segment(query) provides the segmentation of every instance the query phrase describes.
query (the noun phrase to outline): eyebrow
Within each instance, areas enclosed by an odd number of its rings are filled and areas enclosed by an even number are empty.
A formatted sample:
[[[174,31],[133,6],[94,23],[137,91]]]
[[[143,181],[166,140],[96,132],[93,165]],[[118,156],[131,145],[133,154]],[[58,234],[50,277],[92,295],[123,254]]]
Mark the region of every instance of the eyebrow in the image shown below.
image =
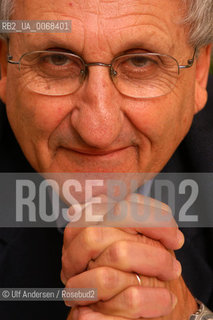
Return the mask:
[[[82,54],[81,50],[75,45],[73,45],[72,41],[67,41],[67,39],[56,38],[53,36],[54,37],[49,37],[44,40],[42,39],[38,41],[28,41],[27,43],[27,47],[31,50],[39,50],[51,48],[57,48],[62,50],[63,49],[68,52],[73,53],[80,55]],[[141,41],[137,41],[132,40],[124,42],[121,46],[120,50],[116,54],[120,54],[131,51],[132,50],[139,50],[152,51],[156,51],[156,48],[158,48],[160,52],[158,53],[163,53],[167,54],[172,51],[174,47],[172,43],[168,44],[170,45],[159,43],[161,44],[149,41],[143,41],[143,39],[142,38]]]
[[[37,51],[50,49],[50,48],[76,54],[81,57],[84,57],[83,50],[84,52],[84,48],[78,47],[76,41],[72,41],[71,34],[62,35],[64,36],[49,33],[48,35],[39,34],[28,36],[23,42],[27,51]],[[135,38],[130,39],[126,39],[126,41],[119,44],[119,46],[115,46],[115,50],[111,51],[113,57],[121,55],[127,53],[131,52],[133,50],[142,50],[150,52],[154,52],[164,54],[170,54],[170,55],[174,54],[174,48],[175,46],[173,42],[163,41],[156,41],[156,38],[152,39],[148,38],[138,34]]]
[[[67,52],[74,53],[80,53],[78,49],[72,45],[72,41],[68,40],[65,36],[65,38],[61,38],[54,35],[47,35],[49,36],[41,37],[39,36],[36,40],[36,41],[32,38],[28,38],[27,41],[24,42],[29,50],[31,51],[38,50],[42,50],[50,48],[57,48],[66,50]]]
[[[119,54],[125,53],[129,53],[133,50],[142,50],[148,52],[152,52],[164,54],[170,54],[174,52],[174,47],[172,43],[168,44],[170,45],[159,43],[155,43],[147,41],[140,40],[142,41],[135,41],[133,40],[129,42],[126,42],[122,48],[122,51],[118,53],[121,53]]]

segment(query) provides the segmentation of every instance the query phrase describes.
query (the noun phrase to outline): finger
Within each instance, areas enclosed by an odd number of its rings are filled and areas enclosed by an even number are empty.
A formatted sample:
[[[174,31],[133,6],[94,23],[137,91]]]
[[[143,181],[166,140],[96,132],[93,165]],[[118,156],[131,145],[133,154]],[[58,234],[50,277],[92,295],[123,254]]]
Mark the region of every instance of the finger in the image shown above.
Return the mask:
[[[165,281],[177,279],[181,273],[181,264],[177,261],[175,257],[165,249],[148,245],[146,244],[130,241],[118,241],[107,247],[105,251],[94,261],[89,261],[88,269],[91,269],[104,266],[107,266],[127,272],[133,272],[141,274],[148,276],[152,276]]]
[[[171,209],[165,204],[161,202],[151,198],[143,196],[139,194],[129,194],[126,199],[120,202],[115,205],[113,211],[112,210],[105,214],[104,217],[103,225],[116,227],[125,230],[126,232],[135,233],[137,232],[156,240],[158,240],[167,248],[172,250],[176,250],[182,247],[184,241],[184,237],[182,233],[178,228],[177,224],[174,219]]]
[[[89,262],[91,268],[92,264],[91,260],[96,260],[102,265],[102,261],[97,259],[104,250],[114,243],[123,240],[127,240],[131,242],[128,246],[130,254],[131,256],[131,244],[134,242],[140,242],[149,245],[150,249],[145,246],[145,250],[147,248],[145,257],[141,256],[141,260],[147,260],[147,264],[151,258],[148,251],[152,252],[153,247],[160,248],[164,248],[159,242],[138,234],[136,235],[130,234],[118,229],[103,227],[104,228],[96,227],[91,227],[85,229],[77,236],[66,250],[63,250],[62,259],[61,281],[65,284],[68,279],[76,274],[82,272],[87,269]],[[178,262],[172,266],[173,261],[165,249],[156,251],[156,257],[160,257],[158,262],[157,260],[155,265],[159,266],[159,261],[165,258],[163,265],[165,266],[166,279],[177,277],[181,272],[181,268]],[[124,246],[119,250],[115,244],[109,251],[109,255],[111,254],[111,259],[116,259],[116,255],[122,260],[121,253],[124,253]],[[121,264],[117,264],[117,268],[123,270],[127,271],[126,269],[127,263],[131,263],[129,266],[129,271],[134,260],[140,258],[135,245],[135,257],[132,258],[132,264],[129,260],[127,253],[123,269]],[[110,266],[115,265],[113,261],[110,262],[110,255],[108,258],[106,252],[103,257],[105,262]],[[133,270],[133,271],[146,274],[148,268],[142,272]],[[142,247],[138,247],[142,253]],[[145,258],[149,255],[149,259]],[[153,254],[154,261],[156,260]],[[168,260],[171,262],[169,265]],[[150,268],[150,271],[154,270]],[[168,261],[166,261],[167,257]]]
[[[96,224],[101,225],[110,226],[122,229],[130,233],[136,233],[138,232],[157,240],[161,241],[166,248],[173,250],[179,249],[184,244],[184,237],[182,233],[179,229],[172,215],[171,209],[166,204],[151,198],[138,194],[133,193],[127,196],[125,200],[117,203],[110,198],[105,196],[100,196],[101,203],[96,204],[86,203],[80,207],[82,211],[80,219],[76,222],[72,222],[68,224],[65,230],[64,243],[65,249],[70,242],[84,227]],[[85,221],[85,213],[89,206],[92,206],[92,210],[95,215],[101,215],[103,218],[103,222],[95,222]],[[74,210],[74,207],[70,207],[70,212]],[[116,215],[120,219],[115,219]]]
[[[143,318],[153,318],[165,316],[169,314],[173,310],[175,306],[177,301],[176,296],[172,292],[165,288],[145,288],[138,286],[134,286],[128,288],[110,300],[102,302],[101,301],[89,307],[95,311],[101,311],[101,313],[116,316],[134,319]]]
[[[138,285],[138,281],[134,273],[128,273],[111,268],[107,267],[101,267],[95,269],[84,272],[80,274],[69,279],[66,284],[66,289],[73,288],[91,288],[91,289],[95,288],[97,291],[97,301],[69,301],[67,300],[65,301],[67,306],[73,306],[77,304],[80,305],[87,305],[92,303],[96,303],[99,300],[103,300],[103,301],[111,299],[113,297],[130,286],[134,286]]]
[[[109,210],[113,210],[113,209],[116,204],[116,202],[110,198],[105,195],[99,195],[100,203],[95,203],[89,202],[82,204],[78,204],[78,210],[77,210],[75,205],[71,206],[68,210],[67,215],[67,220],[72,222],[68,223],[64,231],[64,247],[66,248],[70,243],[84,228],[101,224],[101,222],[95,221],[91,221],[85,217],[86,215],[87,210],[91,208],[94,216],[98,216],[103,217]],[[72,221],[76,210],[79,212],[79,219],[76,221]]]
[[[72,241],[81,231],[85,229],[85,227],[80,227],[82,228],[78,227],[80,228],[74,227],[73,228],[72,223],[68,223],[70,224],[67,224],[65,229],[64,230],[63,247],[62,251],[63,250],[64,250],[69,246]]]
[[[127,318],[111,316],[105,315],[99,312],[96,312],[91,309],[92,308],[86,307],[78,307],[71,311],[67,319],[68,320],[127,320]]]
[[[75,307],[71,308],[71,309],[66,320],[74,320],[74,318],[77,320],[78,318],[78,316],[77,316],[79,313],[79,308]]]
[[[96,320],[101,319],[102,314],[100,313],[95,312],[89,308],[87,307],[80,307],[76,308],[72,308],[69,314],[67,319],[65,320],[76,320],[85,319]],[[97,316],[99,315],[100,317]]]
[[[113,243],[122,240],[139,241],[143,241],[143,237],[139,235],[134,235],[123,231],[118,229],[107,227],[90,227],[83,229],[83,231],[76,236],[67,248],[62,251],[62,267],[63,277],[67,279],[77,274],[86,270],[88,264],[90,260],[95,259],[99,256],[99,254],[105,250],[109,246]]]

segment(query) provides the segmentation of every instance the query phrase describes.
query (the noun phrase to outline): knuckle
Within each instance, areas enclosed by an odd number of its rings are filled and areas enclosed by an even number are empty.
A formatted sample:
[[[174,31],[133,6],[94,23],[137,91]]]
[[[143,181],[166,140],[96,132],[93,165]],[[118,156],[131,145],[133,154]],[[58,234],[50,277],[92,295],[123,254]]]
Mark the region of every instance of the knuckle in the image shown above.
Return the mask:
[[[76,320],[88,320],[88,314],[83,312],[79,312],[78,319]]]
[[[140,312],[140,307],[142,304],[141,298],[142,298],[141,292],[140,292],[139,288],[135,287],[131,287],[126,290],[125,289],[124,296],[124,302],[128,309],[128,310],[132,310],[132,316],[136,317],[140,317],[139,310]]]
[[[99,284],[100,290],[106,290],[110,289],[117,288],[119,279],[118,271],[115,269],[110,268],[106,267],[102,267],[97,269],[97,280]]]
[[[126,241],[118,241],[109,247],[108,252],[108,258],[110,262],[117,263],[121,264],[122,262],[122,265],[126,265],[127,259],[126,259],[128,255],[128,245]]]
[[[104,238],[103,232],[103,228],[97,227],[88,227],[84,229],[83,234],[83,242],[87,247],[92,248],[96,248],[98,243],[102,242]]]

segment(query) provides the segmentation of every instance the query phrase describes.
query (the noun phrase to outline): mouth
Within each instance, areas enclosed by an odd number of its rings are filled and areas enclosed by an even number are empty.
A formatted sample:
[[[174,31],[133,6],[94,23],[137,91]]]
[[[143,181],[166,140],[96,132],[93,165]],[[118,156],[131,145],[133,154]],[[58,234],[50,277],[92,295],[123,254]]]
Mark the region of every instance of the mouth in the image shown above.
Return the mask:
[[[98,165],[104,164],[104,166],[111,165],[118,167],[123,163],[127,163],[131,159],[137,154],[137,148],[133,145],[128,145],[124,146],[119,146],[109,149],[102,149],[102,150],[94,148],[85,148],[74,146],[64,146],[60,147],[62,152],[69,161],[73,161],[79,163],[83,163],[88,165],[92,163]]]
[[[54,160],[56,164],[60,169],[57,166],[57,170],[62,170],[64,172],[125,172],[132,172],[134,167],[136,167],[137,163],[137,147],[132,145],[122,146],[123,147],[118,146],[114,148],[101,150],[100,149],[84,147],[72,146],[60,146],[55,154]]]
[[[133,147],[128,146],[126,147],[118,148],[110,150],[106,150],[102,151],[98,150],[94,150],[80,149],[76,148],[66,149],[77,154],[79,154],[83,156],[92,157],[111,157],[115,156],[124,151],[126,151]]]

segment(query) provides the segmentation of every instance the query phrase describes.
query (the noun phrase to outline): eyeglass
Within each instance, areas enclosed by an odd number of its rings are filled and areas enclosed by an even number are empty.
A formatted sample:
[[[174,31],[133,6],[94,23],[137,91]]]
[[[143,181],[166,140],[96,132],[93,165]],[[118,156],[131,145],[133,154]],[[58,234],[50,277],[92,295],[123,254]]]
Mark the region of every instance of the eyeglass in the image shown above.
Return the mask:
[[[165,95],[173,90],[176,84],[181,69],[189,68],[193,65],[195,57],[196,49],[195,49],[193,57],[187,61],[188,65],[179,65],[178,61],[173,57],[168,55],[156,53],[135,53],[125,54],[115,57],[110,64],[99,62],[86,63],[81,57],[75,54],[64,52],[43,50],[45,51],[34,51],[23,54],[18,61],[14,61],[12,56],[8,54],[8,63],[18,64],[24,84],[32,91],[43,95],[60,96],[71,94],[78,90],[83,83],[89,72],[88,67],[97,66],[108,67],[111,80],[119,92],[127,96],[135,98],[152,98]]]

